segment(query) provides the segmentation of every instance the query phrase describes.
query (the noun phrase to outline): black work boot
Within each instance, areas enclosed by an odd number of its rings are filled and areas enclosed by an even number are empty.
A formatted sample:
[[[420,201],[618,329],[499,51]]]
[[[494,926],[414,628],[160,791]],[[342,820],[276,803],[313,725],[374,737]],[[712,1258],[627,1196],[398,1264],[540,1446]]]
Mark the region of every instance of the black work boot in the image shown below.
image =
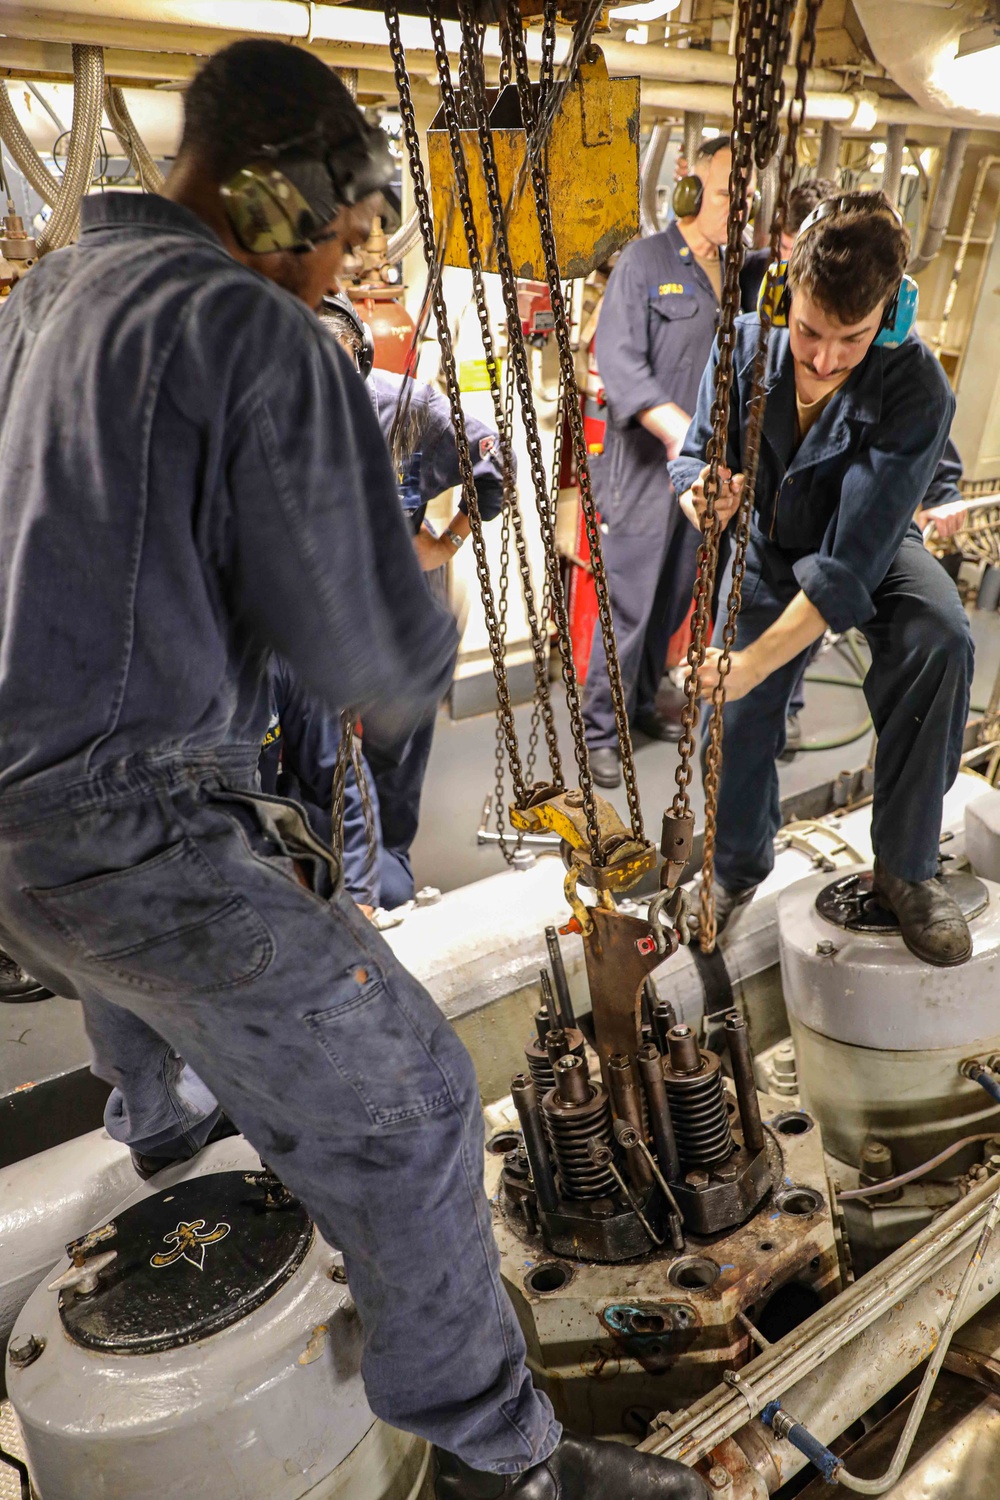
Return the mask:
[[[589,750],[590,766],[594,781],[603,788],[612,789],[616,788],[621,784],[622,776],[620,755],[617,749],[609,748],[599,748]]]
[[[716,935],[720,936],[726,928],[735,911],[749,903],[757,891],[756,885],[737,892],[732,892],[723,888],[718,881],[714,879],[713,888],[715,903]],[[701,882],[700,876],[695,882],[688,896],[689,923],[692,934],[697,937],[700,932],[700,904]]]
[[[191,1159],[205,1146],[240,1134],[237,1127],[223,1111],[202,1146],[196,1150],[189,1149],[185,1143],[180,1143],[172,1151],[162,1155],[145,1154],[132,1149],[130,1153],[133,1167],[139,1177],[145,1181],[169,1167]]]
[[[437,1470],[435,1500],[708,1500],[708,1489],[694,1470],[674,1461],[642,1453],[618,1443],[586,1439],[564,1434],[549,1459],[515,1475],[497,1475],[474,1470],[452,1454],[436,1449]]]
[[[968,925],[958,905],[941,880],[934,878],[916,882],[909,882],[891,874],[876,860],[873,875],[873,896],[896,917],[904,943],[915,956],[934,966],[955,966],[967,962],[972,954],[973,944]]]

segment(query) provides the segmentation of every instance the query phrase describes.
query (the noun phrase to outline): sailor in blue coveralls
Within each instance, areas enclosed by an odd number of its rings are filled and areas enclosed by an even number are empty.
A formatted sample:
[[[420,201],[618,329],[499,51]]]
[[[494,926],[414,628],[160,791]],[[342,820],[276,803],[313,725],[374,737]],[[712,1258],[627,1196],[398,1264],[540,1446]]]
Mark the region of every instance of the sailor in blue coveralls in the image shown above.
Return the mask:
[[[595,496],[603,520],[603,549],[627,708],[632,725],[653,739],[677,740],[681,734],[680,716],[660,716],[655,709],[671,635],[682,625],[690,608],[696,565],[697,538],[680,513],[665,461],[678,455],[696,403],[701,378],[717,328],[729,205],[728,185],[731,157],[727,136],[705,141],[694,167],[702,182],[701,205],[696,215],[672,221],[667,229],[626,246],[611,273],[601,308],[595,348],[608,414],[603,455],[592,461]],[[593,774],[600,786],[617,787],[621,774],[612,700],[599,624],[595,628],[584,698],[584,718]]]
[[[954,584],[925,548],[913,520],[945,450],[955,402],[939,362],[914,334],[892,347],[888,328],[905,269],[910,237],[883,194],[852,194],[822,205],[804,226],[789,261],[787,325],[771,335],[766,379],[768,395],[737,639],[728,678],[716,861],[717,909],[721,925],[771,871],[780,817],[775,757],[783,748],[788,699],[806,654],[825,630],[862,629],[873,655],[864,689],[878,736],[872,826],[876,895],[896,916],[909,949],[931,964],[963,963],[971,955],[971,935],[958,907],[937,877],[943,797],[959,770],[973,664],[969,627]],[[753,315],[738,319],[728,445],[719,510],[725,521],[738,505],[758,319]],[[704,508],[703,486],[715,372],[714,358],[704,375],[695,419],[671,474],[683,507],[695,525]],[[702,678],[704,696],[718,679],[714,648]],[[724,623],[724,588],[716,628],[717,649]]]
[[[101,1074],[108,1019],[160,1041],[164,1069],[184,1057],[251,1143],[308,1210],[326,1241],[341,1248],[363,1335],[361,1372],[376,1415],[437,1445],[436,1497],[560,1495],[565,1500],[705,1500],[707,1489],[692,1469],[621,1446],[567,1436],[527,1370],[524,1338],[502,1283],[483,1182],[484,1124],[474,1066],[451,1025],[344,891],[337,863],[293,802],[261,794],[256,785],[266,661],[277,652],[332,711],[359,706],[367,722],[398,736],[437,704],[452,674],[457,630],[424,586],[368,392],[312,312],[348,250],[365,240],[393,166],[383,137],[367,123],[332,70],[308,52],[278,42],[244,41],[213,54],[186,91],[183,141],[162,195],[102,194],[84,200],[80,242],[44,257],[0,309],[0,620],[0,944],[55,993],[80,1000]],[[165,1133],[183,1127],[189,1102],[179,1090]]]

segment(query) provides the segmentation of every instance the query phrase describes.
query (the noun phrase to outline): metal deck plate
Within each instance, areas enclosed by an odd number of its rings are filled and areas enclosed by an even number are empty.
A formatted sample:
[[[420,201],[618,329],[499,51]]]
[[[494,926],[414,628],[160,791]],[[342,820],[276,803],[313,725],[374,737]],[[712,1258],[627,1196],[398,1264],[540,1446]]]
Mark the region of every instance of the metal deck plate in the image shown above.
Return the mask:
[[[881,906],[872,892],[873,872],[867,871],[861,874],[851,874],[834,881],[823,889],[816,898],[816,910],[824,919],[843,929],[872,934],[898,934],[899,925],[894,915]],[[967,922],[981,914],[989,903],[989,894],[985,885],[974,874],[956,873],[942,876],[942,882],[959,906]]]

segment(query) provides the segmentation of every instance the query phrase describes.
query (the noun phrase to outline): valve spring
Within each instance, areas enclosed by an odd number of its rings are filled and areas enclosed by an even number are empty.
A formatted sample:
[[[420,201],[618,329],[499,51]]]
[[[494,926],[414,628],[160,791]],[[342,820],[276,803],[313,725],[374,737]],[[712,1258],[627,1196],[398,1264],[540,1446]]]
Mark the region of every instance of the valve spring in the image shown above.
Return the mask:
[[[548,1052],[544,1038],[540,1040],[533,1039],[524,1050],[528,1070],[536,1089],[539,1101],[556,1086],[553,1058]],[[578,1028],[571,1028],[564,1031],[556,1032],[548,1031],[547,1036],[558,1036],[564,1040],[564,1053],[569,1052],[584,1060],[585,1054],[585,1038]]]
[[[702,1075],[671,1076],[671,1070],[665,1070],[665,1082],[682,1166],[686,1169],[708,1169],[726,1160],[732,1153],[735,1145],[731,1131],[720,1069],[716,1058],[713,1066],[708,1066]]]
[[[616,1181],[608,1168],[595,1165],[588,1154],[588,1142],[594,1138],[609,1146],[613,1146],[613,1137],[610,1102],[604,1089],[591,1082],[588,1086],[591,1096],[589,1103],[571,1106],[561,1101],[555,1092],[545,1097],[542,1107],[563,1196],[570,1198],[593,1198],[607,1196],[615,1191]]]

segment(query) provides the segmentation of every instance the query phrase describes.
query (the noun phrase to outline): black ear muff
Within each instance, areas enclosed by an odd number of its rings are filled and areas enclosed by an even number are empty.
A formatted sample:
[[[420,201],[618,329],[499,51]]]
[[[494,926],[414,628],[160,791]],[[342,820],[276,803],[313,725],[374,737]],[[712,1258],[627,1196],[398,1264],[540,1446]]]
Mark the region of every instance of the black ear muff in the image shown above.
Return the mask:
[[[702,205],[704,188],[701,178],[696,175],[690,174],[683,177],[676,183],[672,198],[673,211],[678,219],[683,219],[696,217]]]
[[[374,365],[375,351],[375,344],[373,332],[371,325],[365,321],[362,321],[363,343],[361,351],[358,357],[358,368],[362,379],[367,380],[371,373]]]

